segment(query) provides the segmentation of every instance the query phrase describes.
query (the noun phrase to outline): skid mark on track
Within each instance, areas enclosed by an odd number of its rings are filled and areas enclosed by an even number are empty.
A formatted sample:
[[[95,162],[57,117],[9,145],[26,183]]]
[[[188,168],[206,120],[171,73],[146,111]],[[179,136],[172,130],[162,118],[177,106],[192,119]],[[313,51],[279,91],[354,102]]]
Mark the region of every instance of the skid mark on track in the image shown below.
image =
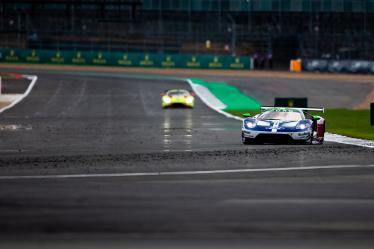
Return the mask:
[[[54,104],[57,100],[57,96],[60,96],[63,88],[63,80],[59,80],[58,82],[58,86],[56,90],[53,94],[54,95],[48,95],[49,98],[47,102],[44,104],[42,109],[36,112],[35,112],[34,116],[39,117],[43,117],[53,103]]]
[[[85,96],[87,85],[87,80],[85,79],[81,85],[79,92],[77,96],[75,96],[74,101],[63,111],[62,111],[60,115],[63,117],[69,116],[79,105],[82,101],[82,100]]]

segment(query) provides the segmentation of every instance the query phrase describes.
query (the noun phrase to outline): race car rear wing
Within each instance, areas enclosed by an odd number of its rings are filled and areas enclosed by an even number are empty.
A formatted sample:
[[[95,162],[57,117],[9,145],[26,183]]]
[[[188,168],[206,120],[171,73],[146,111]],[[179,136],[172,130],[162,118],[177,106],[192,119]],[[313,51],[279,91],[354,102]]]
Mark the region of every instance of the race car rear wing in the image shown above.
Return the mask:
[[[281,107],[267,106],[263,106],[262,105],[261,110],[278,109],[276,108],[283,109],[296,109],[300,110],[304,112],[304,111],[308,111],[323,112],[324,114],[324,108],[305,108],[289,107]]]

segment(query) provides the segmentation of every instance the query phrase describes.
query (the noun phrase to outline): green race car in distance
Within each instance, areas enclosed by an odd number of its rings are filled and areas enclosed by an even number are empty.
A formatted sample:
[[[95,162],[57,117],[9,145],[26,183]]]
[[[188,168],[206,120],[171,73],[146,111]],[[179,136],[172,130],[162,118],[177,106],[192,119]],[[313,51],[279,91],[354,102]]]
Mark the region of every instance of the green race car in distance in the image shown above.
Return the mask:
[[[161,102],[162,108],[175,107],[187,107],[192,108],[194,107],[194,103],[195,97],[194,99],[195,94],[190,92],[190,91],[183,89],[172,89],[166,91],[161,94]]]

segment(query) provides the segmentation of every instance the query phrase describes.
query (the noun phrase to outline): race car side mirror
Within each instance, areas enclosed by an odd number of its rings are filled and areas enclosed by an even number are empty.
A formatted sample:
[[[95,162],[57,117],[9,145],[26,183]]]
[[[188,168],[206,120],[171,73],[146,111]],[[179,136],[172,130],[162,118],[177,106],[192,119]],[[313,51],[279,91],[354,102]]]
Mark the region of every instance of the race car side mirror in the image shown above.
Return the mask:
[[[321,117],[319,116],[313,116],[313,120],[316,120],[317,121],[321,119]]]
[[[245,113],[241,115],[244,117],[251,117],[251,114],[249,113]]]

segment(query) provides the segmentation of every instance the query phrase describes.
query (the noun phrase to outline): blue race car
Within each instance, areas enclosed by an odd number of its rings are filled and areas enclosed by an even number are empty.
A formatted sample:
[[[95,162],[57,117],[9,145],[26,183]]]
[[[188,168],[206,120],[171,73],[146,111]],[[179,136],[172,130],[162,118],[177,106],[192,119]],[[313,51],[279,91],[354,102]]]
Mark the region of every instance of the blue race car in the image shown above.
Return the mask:
[[[283,143],[286,142],[299,142],[307,144],[322,144],[324,140],[325,126],[325,121],[322,117],[309,114],[309,111],[315,111],[324,112],[324,109],[318,108],[300,108],[278,107],[261,107],[262,112],[253,117],[249,114],[243,114],[244,118],[242,128],[242,140],[243,144],[249,144],[257,142]]]

